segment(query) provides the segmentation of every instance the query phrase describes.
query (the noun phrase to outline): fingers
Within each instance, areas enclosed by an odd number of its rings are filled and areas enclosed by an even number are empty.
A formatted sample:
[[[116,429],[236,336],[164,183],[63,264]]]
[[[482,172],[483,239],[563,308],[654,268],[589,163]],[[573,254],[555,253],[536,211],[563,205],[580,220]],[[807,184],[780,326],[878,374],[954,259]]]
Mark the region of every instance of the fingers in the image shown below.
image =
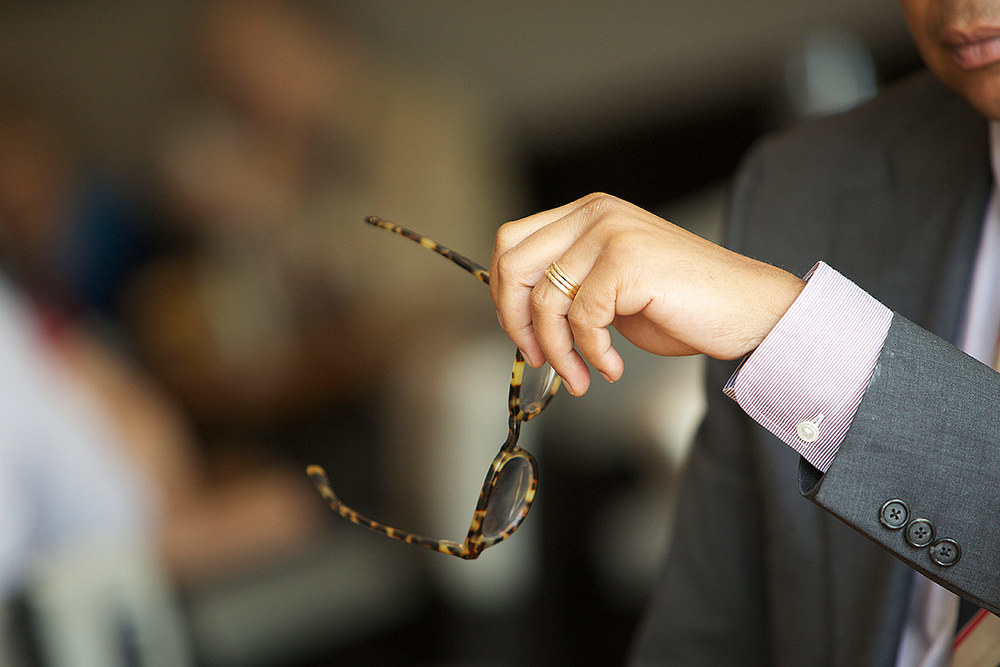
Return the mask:
[[[586,392],[590,381],[590,373],[584,360],[575,348],[575,337],[568,320],[568,314],[576,300],[559,288],[547,275],[543,274],[543,278],[532,289],[529,300],[532,331],[544,357],[563,379],[569,392],[579,396]],[[574,251],[575,245],[559,258],[559,266],[566,278],[578,287],[576,299],[584,288],[573,276],[588,274],[593,260],[578,250]]]
[[[567,315],[567,320],[575,345],[581,356],[585,359],[609,382],[615,382],[621,378],[624,368],[624,362],[613,346],[609,328],[615,320],[619,302],[619,284],[616,276],[607,274],[606,264],[596,263],[589,272],[587,278],[569,308]]]
[[[571,204],[505,225],[499,233],[492,263],[491,289],[500,322],[533,367],[548,359],[573,394],[582,395],[590,385],[589,363],[611,382],[621,377],[623,362],[612,343],[609,327],[613,326],[631,342],[650,352],[669,355],[703,353],[722,359],[738,358],[756,347],[801,291],[803,282],[789,273],[729,251],[637,207],[605,195],[591,195]],[[545,275],[546,268],[556,260],[569,281],[579,286],[574,297],[565,293]]]
[[[607,286],[590,285],[588,276],[600,251],[600,243],[587,233],[606,206],[605,195],[591,195],[571,204],[506,225],[499,234],[492,262],[491,288],[501,325],[522,351],[529,364],[536,366],[547,360],[560,375],[571,393],[581,395],[589,388],[590,374],[584,359],[588,358],[607,379],[617,379],[621,374],[621,359],[611,346],[610,335],[606,328],[614,316],[614,297],[610,298],[611,309],[596,307],[598,302],[607,299]],[[545,269],[557,260],[566,276],[581,287],[573,300],[555,285],[545,274]],[[582,357],[573,346],[578,343],[576,326],[580,326],[580,335],[586,346]],[[575,325],[570,322],[570,312],[576,312]],[[591,316],[600,313],[596,321]]]
[[[547,266],[561,256],[577,237],[573,222],[569,217],[580,205],[579,201],[504,225],[498,232],[491,263],[490,289],[500,324],[522,352],[529,365],[537,367],[547,360],[536,338],[532,323],[531,296],[535,285],[546,281],[543,274]]]
[[[526,239],[545,227],[563,218],[579,206],[582,199],[557,208],[541,212],[519,220],[507,223],[500,227],[497,233],[490,265],[491,275],[496,273],[500,258],[518,246]],[[495,301],[498,286],[504,281],[491,282],[490,289]]]

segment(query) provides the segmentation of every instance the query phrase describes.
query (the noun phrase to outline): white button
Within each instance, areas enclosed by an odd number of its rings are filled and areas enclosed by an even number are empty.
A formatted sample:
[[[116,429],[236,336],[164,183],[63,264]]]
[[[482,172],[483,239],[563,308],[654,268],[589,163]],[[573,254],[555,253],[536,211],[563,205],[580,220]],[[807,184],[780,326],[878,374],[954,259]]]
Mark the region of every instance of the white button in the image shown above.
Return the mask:
[[[819,414],[814,420],[805,420],[797,424],[796,428],[796,432],[799,438],[805,442],[815,442],[819,437],[820,433],[819,426],[825,415]]]

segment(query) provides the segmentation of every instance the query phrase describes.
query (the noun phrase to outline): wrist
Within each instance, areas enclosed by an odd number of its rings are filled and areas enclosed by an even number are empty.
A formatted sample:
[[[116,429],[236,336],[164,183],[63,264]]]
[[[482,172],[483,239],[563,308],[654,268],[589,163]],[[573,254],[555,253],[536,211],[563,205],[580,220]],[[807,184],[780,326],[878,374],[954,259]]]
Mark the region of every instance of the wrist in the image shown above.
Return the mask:
[[[754,289],[748,297],[754,308],[754,314],[746,320],[750,323],[745,340],[738,353],[730,358],[739,358],[754,351],[773,330],[790,309],[805,288],[807,281],[779,268],[760,263],[760,276],[752,282]]]

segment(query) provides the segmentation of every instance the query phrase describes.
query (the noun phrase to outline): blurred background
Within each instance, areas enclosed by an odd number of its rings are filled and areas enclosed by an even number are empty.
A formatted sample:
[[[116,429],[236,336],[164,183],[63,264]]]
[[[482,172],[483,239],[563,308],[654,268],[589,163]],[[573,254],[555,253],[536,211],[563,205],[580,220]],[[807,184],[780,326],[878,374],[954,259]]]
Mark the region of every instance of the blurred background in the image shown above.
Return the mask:
[[[849,107],[920,66],[893,0],[533,2],[427,1],[264,2],[5,0],[0,3],[0,504],[0,664],[67,666],[575,665],[620,663],[669,540],[672,499],[701,410],[699,359],[651,359],[622,344],[627,375],[614,387],[598,382],[584,399],[559,395],[545,415],[523,428],[522,442],[541,462],[540,487],[532,515],[513,539],[469,563],[385,539],[329,513],[303,472],[308,463],[323,464],[343,501],[390,524],[436,538],[463,538],[488,464],[506,435],[506,396],[513,348],[499,332],[484,285],[424,249],[361,223],[367,213],[389,218],[486,263],[498,224],[597,191],[611,192],[711,238],[718,238],[729,177],[747,148],[765,132]]]

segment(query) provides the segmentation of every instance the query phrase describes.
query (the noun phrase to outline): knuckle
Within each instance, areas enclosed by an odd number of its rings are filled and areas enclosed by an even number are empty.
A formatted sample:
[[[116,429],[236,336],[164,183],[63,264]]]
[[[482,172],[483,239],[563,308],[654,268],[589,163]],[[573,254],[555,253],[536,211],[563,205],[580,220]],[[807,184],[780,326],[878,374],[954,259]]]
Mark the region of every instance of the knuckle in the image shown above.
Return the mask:
[[[627,225],[629,218],[626,208],[627,204],[617,197],[602,193],[595,193],[588,196],[582,207],[581,214],[588,223],[587,228],[583,233],[594,243],[601,246],[605,245],[607,241],[615,238]]]
[[[593,315],[581,300],[574,300],[566,316],[567,320],[571,328],[574,332],[588,330],[592,324],[593,320]]]
[[[510,275],[514,269],[514,260],[509,253],[501,251],[497,258],[496,265],[496,271],[498,274],[498,278]]]
[[[504,328],[509,337],[518,344],[522,344],[532,336],[532,328],[530,324],[517,326],[509,325]]]
[[[541,290],[537,288],[531,290],[529,301],[531,307],[533,311],[545,310],[549,304],[549,301],[543,290]]]
[[[617,205],[620,200],[608,194],[601,192],[597,192],[589,194],[585,197],[581,208],[584,215],[587,219],[595,220],[604,216],[607,211]]]
[[[497,230],[495,237],[495,247],[502,252],[504,251],[513,245],[511,238],[514,234],[514,222],[508,222],[501,225]]]

